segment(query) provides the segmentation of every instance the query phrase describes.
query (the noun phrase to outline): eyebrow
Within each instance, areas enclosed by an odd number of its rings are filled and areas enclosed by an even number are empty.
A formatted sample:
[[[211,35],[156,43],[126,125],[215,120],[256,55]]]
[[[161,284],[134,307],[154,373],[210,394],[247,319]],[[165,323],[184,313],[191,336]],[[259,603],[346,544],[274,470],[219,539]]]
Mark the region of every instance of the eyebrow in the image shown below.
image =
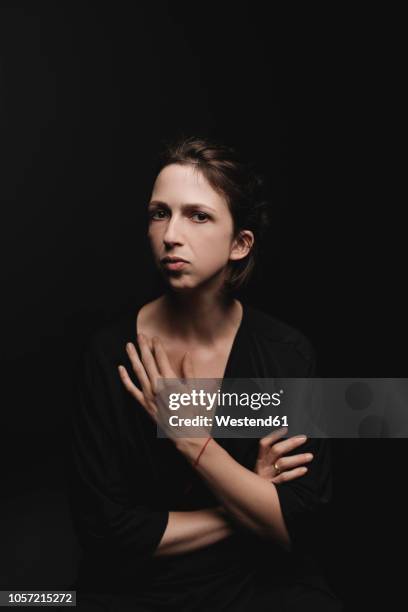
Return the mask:
[[[181,205],[181,208],[186,210],[194,208],[205,208],[215,213],[218,212],[213,208],[211,207],[201,203],[185,203]],[[154,201],[149,202],[149,207],[153,207],[155,205],[161,205],[165,207],[170,208],[168,204],[162,201],[156,200],[152,200]]]

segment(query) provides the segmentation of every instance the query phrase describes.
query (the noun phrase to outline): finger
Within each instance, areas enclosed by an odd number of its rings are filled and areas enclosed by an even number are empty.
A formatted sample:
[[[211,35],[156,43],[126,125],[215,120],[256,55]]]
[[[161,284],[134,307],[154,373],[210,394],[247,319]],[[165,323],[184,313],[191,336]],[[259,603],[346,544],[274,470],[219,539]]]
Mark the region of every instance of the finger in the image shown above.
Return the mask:
[[[159,373],[156,361],[154,354],[154,346],[153,339],[140,332],[137,336],[138,343],[142,359],[143,362],[148,375],[156,376],[160,374]]]
[[[125,367],[119,364],[118,368],[119,374],[123,383],[125,387],[129,392],[143,407],[152,419],[156,422],[155,416],[157,411],[155,411],[150,403],[146,399],[144,395],[141,391],[133,382],[129,376],[127,371]]]
[[[166,378],[177,378],[169,360],[162,341],[158,336],[154,336],[153,341],[154,353],[159,371],[159,375]]]
[[[273,430],[266,435],[261,439],[265,440],[275,440],[282,436],[286,434],[288,430],[287,426],[283,427],[278,428],[280,429]]]
[[[276,461],[272,464],[278,467],[281,472],[286,471],[290,469],[298,466],[302,466],[306,463],[308,463],[313,460],[313,453],[305,453],[286,457],[282,456]]]
[[[277,440],[286,434],[288,429],[287,427],[283,427],[268,434],[259,440],[259,458],[261,459],[267,456],[270,448],[273,445],[277,442]]]
[[[306,442],[308,436],[294,436],[288,439],[275,443],[268,453],[268,460],[273,460],[274,457],[280,457],[287,454],[298,447]]]
[[[295,469],[283,472],[270,480],[275,484],[277,484],[290,481],[305,475],[309,469],[306,467],[300,467]]]
[[[145,369],[144,365],[141,360],[133,343],[129,341],[126,345],[126,351],[128,355],[132,365],[132,367],[140,383],[144,395],[149,398],[152,398],[153,395],[151,383]]]
[[[183,359],[182,364],[182,368],[183,378],[188,379],[195,379],[193,363],[191,355],[189,352],[186,352]]]
[[[123,365],[119,365],[118,370],[122,381],[125,387],[130,394],[134,396],[137,401],[146,409],[146,405],[144,396],[140,389],[135,385],[129,376],[127,370]]]
[[[156,362],[156,360],[149,346],[149,339],[143,334],[138,334],[138,341],[141,353],[142,361],[150,382],[153,393],[156,393],[156,382],[160,375]]]

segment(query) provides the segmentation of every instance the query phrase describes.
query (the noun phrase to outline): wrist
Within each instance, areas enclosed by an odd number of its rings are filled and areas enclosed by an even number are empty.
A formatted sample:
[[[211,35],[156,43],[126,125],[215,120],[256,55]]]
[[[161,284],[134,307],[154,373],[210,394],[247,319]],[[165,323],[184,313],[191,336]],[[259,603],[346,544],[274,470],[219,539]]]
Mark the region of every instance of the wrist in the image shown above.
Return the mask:
[[[190,462],[194,464],[201,452],[205,445],[211,444],[213,440],[211,436],[206,437],[184,438],[178,438],[174,439],[175,446]],[[206,452],[206,449],[203,450]]]

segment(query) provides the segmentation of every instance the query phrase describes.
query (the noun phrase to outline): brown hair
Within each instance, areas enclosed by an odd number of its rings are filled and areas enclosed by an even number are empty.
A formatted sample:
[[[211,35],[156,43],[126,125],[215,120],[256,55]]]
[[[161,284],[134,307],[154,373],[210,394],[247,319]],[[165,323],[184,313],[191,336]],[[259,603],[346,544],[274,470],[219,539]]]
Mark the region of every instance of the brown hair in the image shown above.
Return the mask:
[[[175,163],[184,165],[191,163],[196,165],[197,171],[201,171],[214,190],[225,198],[233,219],[233,235],[234,239],[238,236],[239,232],[245,229],[250,230],[254,233],[254,243],[248,255],[241,260],[229,262],[229,272],[224,288],[227,293],[232,293],[247,284],[252,274],[259,252],[259,243],[264,236],[269,223],[269,202],[265,196],[265,177],[257,170],[254,162],[245,160],[240,155],[236,149],[223,143],[203,137],[182,137],[174,142],[167,142],[159,157],[155,171],[156,177],[165,166]]]

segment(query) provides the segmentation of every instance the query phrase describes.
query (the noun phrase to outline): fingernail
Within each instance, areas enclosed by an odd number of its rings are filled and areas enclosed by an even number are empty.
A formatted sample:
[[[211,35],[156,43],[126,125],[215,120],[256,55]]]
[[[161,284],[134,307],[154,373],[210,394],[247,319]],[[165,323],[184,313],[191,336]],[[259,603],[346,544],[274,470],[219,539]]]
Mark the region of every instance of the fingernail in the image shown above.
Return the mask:
[[[296,436],[297,439],[306,440],[307,437],[304,435],[299,435],[301,436]]]

